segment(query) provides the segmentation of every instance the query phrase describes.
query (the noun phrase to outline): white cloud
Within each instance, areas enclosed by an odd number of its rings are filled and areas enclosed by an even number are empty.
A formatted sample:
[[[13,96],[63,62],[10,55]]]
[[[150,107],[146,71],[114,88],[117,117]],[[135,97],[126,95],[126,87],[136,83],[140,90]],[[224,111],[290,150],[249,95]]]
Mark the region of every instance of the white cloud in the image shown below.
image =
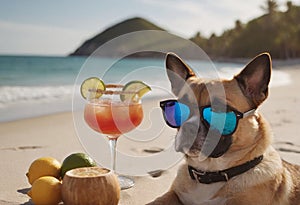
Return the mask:
[[[75,29],[34,24],[34,20],[30,23],[26,24],[8,21],[0,21],[0,54],[26,54],[49,55],[65,55],[75,50],[82,42],[98,32],[100,28],[106,28],[126,17],[139,16],[144,17],[173,33],[183,37],[189,38],[199,31],[204,35],[208,37],[212,33],[221,34],[225,29],[229,29],[233,27],[237,18],[244,23],[263,14],[263,12],[260,6],[265,4],[265,0],[253,0],[249,1],[233,0],[219,0],[217,1],[205,0],[136,0],[136,4],[129,4],[128,7],[132,8],[136,5],[139,5],[141,9],[133,9],[124,8],[124,13],[117,15],[113,10],[106,13],[97,13],[94,18],[99,20],[92,21],[95,30],[88,31],[84,27],[84,23],[78,23]],[[287,0],[276,0],[283,9]],[[294,4],[300,4],[300,0],[294,0]],[[82,16],[77,16],[77,18],[82,18]],[[82,30],[78,29],[81,25]],[[99,21],[103,18],[103,22]]]
[[[262,14],[260,7],[263,2],[260,0],[247,1],[231,0],[221,0],[217,1],[203,0],[188,0],[184,1],[178,0],[167,0],[163,1],[155,0],[143,0],[143,3],[163,9],[159,12],[169,12],[163,20],[168,23],[161,22],[161,25],[167,27],[171,31],[179,35],[186,37],[190,37],[198,31],[200,31],[203,35],[208,36],[213,33],[221,34],[226,29],[232,28],[234,26],[235,20],[240,19],[243,23]]]
[[[206,0],[163,0],[165,1],[157,0],[142,0],[142,2],[152,7],[156,7],[160,13],[166,12],[165,17],[160,20],[156,19],[160,24],[161,26],[165,27],[170,31],[178,35],[185,37],[190,37],[200,30],[202,35],[208,36],[212,33],[221,34],[224,30],[229,29],[235,26],[235,21],[240,20],[245,23],[254,18],[258,17],[265,12],[260,7],[266,4],[266,1],[260,0],[243,1],[237,0],[220,0],[216,1]],[[276,0],[281,11],[286,9],[286,0]],[[294,4],[299,4],[300,0],[293,0]]]
[[[34,25],[17,23],[13,22],[0,21],[0,46],[0,54],[16,54],[16,50],[18,52],[17,54],[52,55],[64,55],[68,54],[76,49],[82,41],[87,39],[91,34],[91,32],[82,30],[75,30],[63,28],[47,26]]]
[[[202,4],[196,1],[187,0],[185,1],[167,0],[162,1],[160,0],[140,0],[144,3],[148,4],[152,6],[155,6],[159,8],[163,8],[168,10],[171,11],[175,9],[175,10],[187,13],[194,13],[194,14],[199,12],[198,7]]]

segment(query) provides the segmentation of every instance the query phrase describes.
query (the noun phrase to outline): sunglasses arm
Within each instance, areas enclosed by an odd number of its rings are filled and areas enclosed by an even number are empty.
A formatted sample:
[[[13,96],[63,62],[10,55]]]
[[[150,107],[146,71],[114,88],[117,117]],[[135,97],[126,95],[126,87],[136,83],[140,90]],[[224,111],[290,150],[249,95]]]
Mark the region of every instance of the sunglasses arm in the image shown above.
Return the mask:
[[[242,113],[242,118],[246,118],[247,117],[255,114],[257,110],[258,109],[254,109],[250,110],[244,113]]]

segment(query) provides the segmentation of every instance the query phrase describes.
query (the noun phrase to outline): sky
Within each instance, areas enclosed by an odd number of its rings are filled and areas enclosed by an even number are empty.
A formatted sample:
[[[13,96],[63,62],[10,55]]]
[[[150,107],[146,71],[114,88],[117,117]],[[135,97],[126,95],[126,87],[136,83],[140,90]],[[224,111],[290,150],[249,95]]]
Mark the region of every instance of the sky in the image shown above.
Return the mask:
[[[86,40],[94,36],[109,27],[117,23],[132,17],[142,17],[165,29],[171,33],[185,38],[189,38],[199,32],[204,36],[208,37],[213,33],[219,35],[225,30],[233,27],[237,19],[244,23],[265,13],[261,7],[265,5],[266,0],[253,0],[249,1],[235,0],[118,0],[53,0],[49,1],[45,0],[0,0],[0,55],[39,55],[62,56],[67,55],[72,52]],[[286,0],[275,0],[279,4],[281,11],[285,9]],[[291,0],[295,4],[300,5],[300,0]]]

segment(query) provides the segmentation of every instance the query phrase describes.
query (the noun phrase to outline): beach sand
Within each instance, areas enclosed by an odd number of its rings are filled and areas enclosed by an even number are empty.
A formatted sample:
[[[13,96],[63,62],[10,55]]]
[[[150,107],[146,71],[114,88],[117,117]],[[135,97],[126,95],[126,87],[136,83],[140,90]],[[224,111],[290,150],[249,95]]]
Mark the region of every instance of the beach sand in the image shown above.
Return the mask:
[[[32,204],[26,194],[30,186],[25,175],[32,161],[43,156],[52,156],[62,161],[67,156],[73,152],[85,152],[77,137],[73,123],[72,113],[61,113],[5,123],[0,123],[0,128],[1,142],[0,149],[1,163],[0,204]],[[274,145],[284,159],[290,162],[300,164],[300,140],[299,133],[300,117],[298,116],[300,112],[300,108],[299,104],[300,100],[299,92],[300,88],[300,65],[286,67],[282,70],[290,75],[292,82],[287,85],[279,87],[272,87],[270,93],[268,100],[261,106],[260,111],[270,123],[273,129],[274,135]],[[165,171],[159,177],[146,176],[134,177],[136,183],[134,188],[122,191],[120,205],[138,205],[147,203],[166,192],[170,186],[176,174],[178,164],[170,169]],[[129,150],[135,150],[134,145],[128,144],[124,145],[124,142],[120,142],[119,145]]]

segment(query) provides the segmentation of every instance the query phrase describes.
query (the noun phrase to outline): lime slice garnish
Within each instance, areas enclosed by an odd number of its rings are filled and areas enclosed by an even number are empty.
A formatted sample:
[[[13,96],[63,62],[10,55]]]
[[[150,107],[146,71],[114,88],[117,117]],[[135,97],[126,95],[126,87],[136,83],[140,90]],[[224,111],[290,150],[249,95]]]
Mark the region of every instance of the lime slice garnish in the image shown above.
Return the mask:
[[[151,89],[150,86],[146,85],[144,82],[140,81],[130,81],[124,86],[122,91],[125,92],[121,94],[120,97],[122,101],[132,101],[136,99],[136,98],[139,99],[148,92],[152,90]]]
[[[91,77],[87,79],[81,84],[80,92],[81,90],[81,94],[84,99],[93,99],[100,98],[102,94],[101,90],[102,91],[105,91],[106,88],[104,82],[98,78],[96,77]]]

